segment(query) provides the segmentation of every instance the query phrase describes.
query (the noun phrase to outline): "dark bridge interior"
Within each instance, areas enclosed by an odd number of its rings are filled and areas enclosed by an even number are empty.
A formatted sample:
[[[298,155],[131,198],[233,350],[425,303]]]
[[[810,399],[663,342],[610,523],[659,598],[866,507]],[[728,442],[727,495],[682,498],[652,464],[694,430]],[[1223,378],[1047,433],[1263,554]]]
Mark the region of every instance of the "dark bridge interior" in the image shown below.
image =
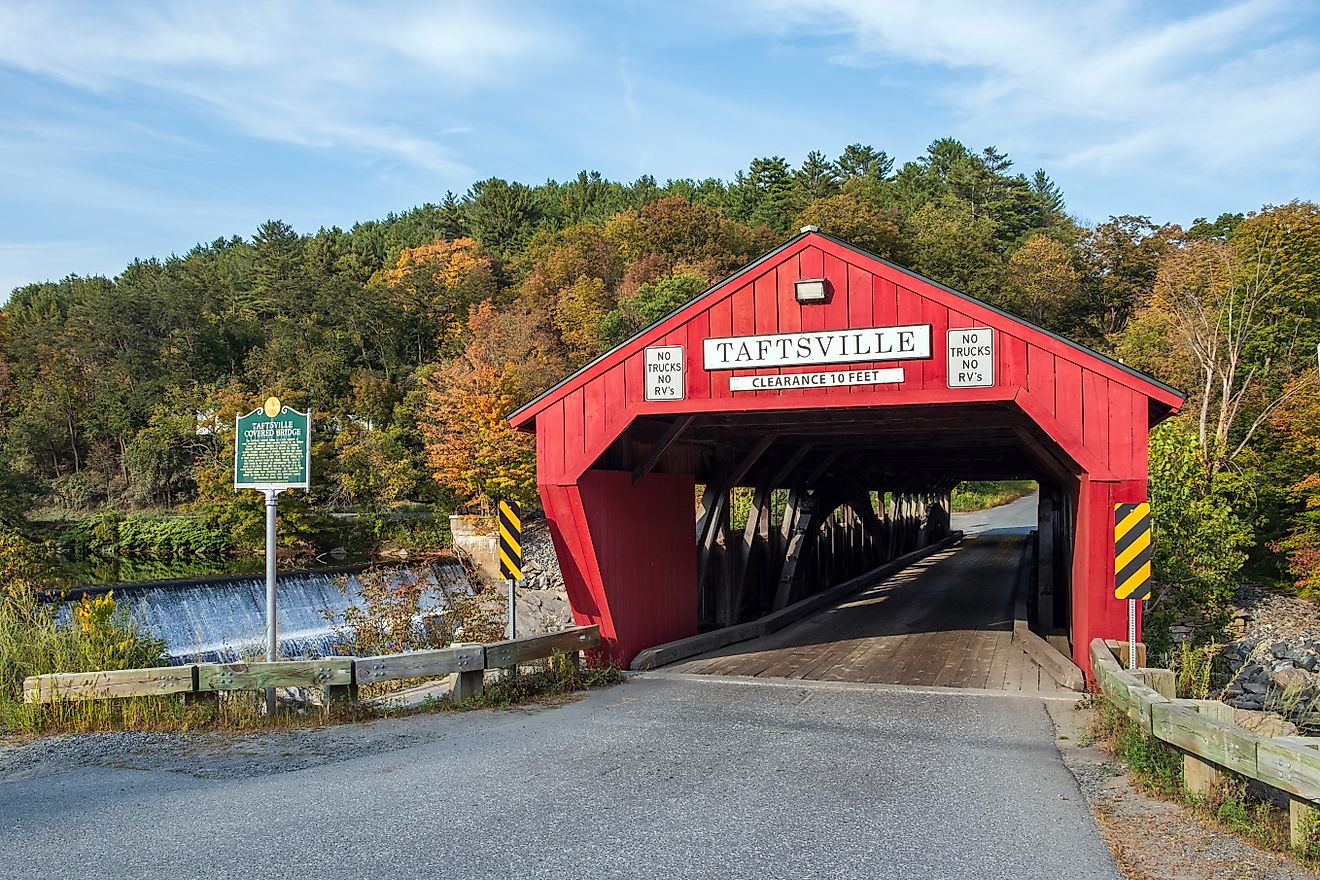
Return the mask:
[[[758,618],[945,538],[950,532],[950,492],[964,480],[1035,479],[1041,486],[1038,574],[1026,596],[1035,623],[1044,634],[1067,632],[1071,536],[1069,489],[1073,480],[1071,463],[1029,417],[1009,401],[853,409],[807,409],[767,412],[733,412],[638,418],[594,466],[632,472],[635,481],[652,471],[693,474],[701,496],[694,499],[698,550],[699,623],[703,632]]]

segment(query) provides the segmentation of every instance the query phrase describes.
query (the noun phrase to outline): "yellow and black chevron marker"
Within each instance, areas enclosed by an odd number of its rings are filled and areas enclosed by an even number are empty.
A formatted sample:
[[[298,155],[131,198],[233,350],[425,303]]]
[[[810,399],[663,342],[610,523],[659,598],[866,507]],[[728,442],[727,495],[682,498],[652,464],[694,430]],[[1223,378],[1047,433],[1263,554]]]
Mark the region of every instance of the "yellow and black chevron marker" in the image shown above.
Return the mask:
[[[522,578],[523,558],[521,544],[521,536],[522,528],[520,506],[515,502],[501,500],[499,504],[499,556],[501,576],[506,579],[517,580]]]
[[[1150,505],[1146,503],[1114,505],[1115,521],[1115,598],[1142,600],[1149,598],[1151,591],[1151,528]]]

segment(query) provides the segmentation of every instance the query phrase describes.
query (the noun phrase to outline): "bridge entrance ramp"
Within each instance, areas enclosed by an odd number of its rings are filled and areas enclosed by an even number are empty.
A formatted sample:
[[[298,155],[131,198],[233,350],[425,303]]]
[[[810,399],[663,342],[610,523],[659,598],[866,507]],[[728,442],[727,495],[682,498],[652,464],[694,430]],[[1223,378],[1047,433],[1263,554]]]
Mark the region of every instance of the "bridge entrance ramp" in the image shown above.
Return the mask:
[[[1065,691],[1013,638],[1015,592],[1028,528],[998,528],[967,537],[962,544],[935,554],[890,577],[879,581],[776,633],[733,645],[664,667],[665,672],[1000,690],[1033,694]]]

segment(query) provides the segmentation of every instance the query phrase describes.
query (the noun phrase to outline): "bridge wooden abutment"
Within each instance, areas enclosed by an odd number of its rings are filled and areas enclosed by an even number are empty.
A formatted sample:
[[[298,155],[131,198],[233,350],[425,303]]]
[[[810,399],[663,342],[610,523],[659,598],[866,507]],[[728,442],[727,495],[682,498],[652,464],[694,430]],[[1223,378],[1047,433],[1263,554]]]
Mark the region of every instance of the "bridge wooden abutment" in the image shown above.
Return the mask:
[[[1090,639],[1125,635],[1127,604],[1114,598],[1114,505],[1147,500],[1147,432],[1182,406],[1183,394],[1100,354],[810,228],[672,312],[511,415],[513,426],[536,435],[538,486],[577,623],[600,625],[604,649],[623,666],[643,649],[759,618],[944,538],[950,531],[950,492],[962,480],[1032,479],[1039,483],[1038,563],[1026,597],[1037,627],[1069,643],[1077,665],[1088,670]]]

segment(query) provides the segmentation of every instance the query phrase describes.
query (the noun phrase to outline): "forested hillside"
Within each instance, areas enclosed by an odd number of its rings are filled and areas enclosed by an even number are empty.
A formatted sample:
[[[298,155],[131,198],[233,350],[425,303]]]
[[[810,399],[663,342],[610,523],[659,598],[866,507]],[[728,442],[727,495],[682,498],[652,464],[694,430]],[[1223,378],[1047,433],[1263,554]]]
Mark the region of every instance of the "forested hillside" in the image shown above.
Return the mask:
[[[302,234],[273,219],[249,237],[217,238],[180,256],[133,261],[116,278],[76,277],[16,289],[0,314],[0,515],[13,527],[26,519],[79,520],[84,544],[134,511],[184,511],[239,545],[260,542],[256,494],[231,491],[233,419],[270,392],[315,414],[314,487],[307,499],[284,505],[289,534],[310,531],[326,510],[381,512],[408,500],[455,508],[509,493],[533,497],[531,440],[509,431],[501,418],[511,409],[808,223],[1119,358],[1191,393],[1183,418],[1154,439],[1154,500],[1188,514],[1161,526],[1184,547],[1161,570],[1212,592],[1224,590],[1248,552],[1263,571],[1320,591],[1320,406],[1314,393],[1320,313],[1320,208],[1305,201],[1180,225],[1140,216],[1116,216],[1089,228],[1069,216],[1063,194],[1045,173],[1019,174],[1005,154],[943,139],[900,167],[884,152],[856,144],[834,158],[811,152],[797,168],[778,157],[755,159],[732,179],[612,182],[593,172],[535,186],[493,178],[384,220]]]

